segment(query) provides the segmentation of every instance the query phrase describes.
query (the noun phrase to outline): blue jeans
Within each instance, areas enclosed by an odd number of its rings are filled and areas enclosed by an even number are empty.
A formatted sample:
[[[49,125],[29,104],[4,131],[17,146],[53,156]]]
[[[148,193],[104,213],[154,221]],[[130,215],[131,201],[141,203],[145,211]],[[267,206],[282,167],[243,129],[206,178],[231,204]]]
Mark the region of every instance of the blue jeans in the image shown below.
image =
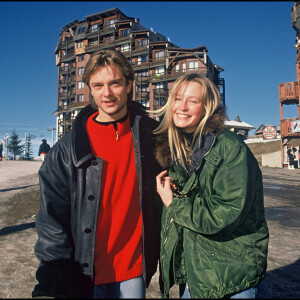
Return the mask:
[[[256,299],[258,291],[258,287],[256,286],[238,293],[224,298],[233,299]],[[188,289],[187,284],[182,284],[179,286],[179,290],[180,298],[183,299],[191,299],[190,293],[189,293]]]
[[[121,299],[127,298],[146,299],[146,290],[144,281],[143,276],[139,276],[139,277],[124,281],[105,284],[99,285],[94,286],[93,299],[103,299],[108,298]]]

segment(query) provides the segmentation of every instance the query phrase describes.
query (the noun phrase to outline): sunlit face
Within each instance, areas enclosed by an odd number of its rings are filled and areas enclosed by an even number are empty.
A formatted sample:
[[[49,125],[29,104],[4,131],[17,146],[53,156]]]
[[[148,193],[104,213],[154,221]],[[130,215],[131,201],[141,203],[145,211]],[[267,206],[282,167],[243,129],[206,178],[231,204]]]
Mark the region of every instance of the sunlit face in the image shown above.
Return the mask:
[[[120,119],[126,115],[127,111],[127,94],[131,91],[132,81],[129,81],[127,85],[125,77],[122,74],[118,66],[109,66],[107,67],[99,67],[91,76],[89,81],[91,92],[99,111],[99,115],[97,116],[97,120],[103,122],[107,122],[114,121]]]
[[[172,107],[172,113],[173,121],[176,127],[181,128],[188,133],[194,132],[205,113],[204,105],[201,100],[202,87],[199,83],[195,82],[190,82],[186,84],[181,84],[178,88],[176,93],[174,103]]]

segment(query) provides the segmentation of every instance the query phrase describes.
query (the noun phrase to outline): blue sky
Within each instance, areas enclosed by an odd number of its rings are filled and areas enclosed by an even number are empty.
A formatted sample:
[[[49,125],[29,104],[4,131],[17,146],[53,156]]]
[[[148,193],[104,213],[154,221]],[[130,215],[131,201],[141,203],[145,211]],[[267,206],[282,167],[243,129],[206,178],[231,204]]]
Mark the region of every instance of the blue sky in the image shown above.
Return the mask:
[[[43,137],[52,145],[51,133],[48,129],[55,126],[55,116],[51,114],[56,110],[57,100],[57,70],[54,51],[61,28],[73,20],[82,20],[89,15],[116,7],[129,17],[139,18],[142,25],[170,38],[173,43],[182,48],[192,48],[205,45],[212,62],[224,68],[221,74],[225,81],[225,90],[227,111],[230,121],[238,114],[241,120],[257,128],[262,124],[279,124],[279,106],[278,85],[283,82],[296,81],[296,51],[294,46],[296,34],[291,25],[291,11],[294,1],[243,1],[239,2],[221,1],[154,1],[61,1],[13,2],[0,1],[0,25],[1,30],[0,61],[1,67],[0,80],[1,84],[0,97],[0,139],[15,128],[22,139],[27,132],[37,137],[32,140],[34,156]],[[284,106],[284,118],[297,116],[297,106]]]

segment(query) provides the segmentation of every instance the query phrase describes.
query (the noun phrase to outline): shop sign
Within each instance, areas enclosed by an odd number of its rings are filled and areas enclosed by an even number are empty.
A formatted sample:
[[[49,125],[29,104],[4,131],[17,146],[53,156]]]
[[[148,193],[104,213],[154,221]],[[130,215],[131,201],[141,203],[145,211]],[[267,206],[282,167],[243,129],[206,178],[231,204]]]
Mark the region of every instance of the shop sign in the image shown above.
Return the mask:
[[[294,120],[296,121],[291,121],[291,131],[292,133],[296,133],[300,132],[300,120]]]
[[[276,139],[277,137],[277,131],[275,126],[265,126],[263,129],[263,137],[264,141],[266,138],[267,140]]]

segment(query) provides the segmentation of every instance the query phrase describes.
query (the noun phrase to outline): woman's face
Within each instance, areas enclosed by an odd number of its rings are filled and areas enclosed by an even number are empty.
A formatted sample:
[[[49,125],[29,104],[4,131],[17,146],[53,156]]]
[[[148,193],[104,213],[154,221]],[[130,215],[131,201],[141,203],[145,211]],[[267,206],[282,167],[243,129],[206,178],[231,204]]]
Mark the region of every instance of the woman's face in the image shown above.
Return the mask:
[[[205,113],[204,105],[201,100],[202,91],[202,87],[199,83],[195,82],[188,82],[190,83],[180,85],[177,90],[172,108],[172,115],[173,121],[176,127],[180,128],[184,131],[188,133],[194,132]]]

